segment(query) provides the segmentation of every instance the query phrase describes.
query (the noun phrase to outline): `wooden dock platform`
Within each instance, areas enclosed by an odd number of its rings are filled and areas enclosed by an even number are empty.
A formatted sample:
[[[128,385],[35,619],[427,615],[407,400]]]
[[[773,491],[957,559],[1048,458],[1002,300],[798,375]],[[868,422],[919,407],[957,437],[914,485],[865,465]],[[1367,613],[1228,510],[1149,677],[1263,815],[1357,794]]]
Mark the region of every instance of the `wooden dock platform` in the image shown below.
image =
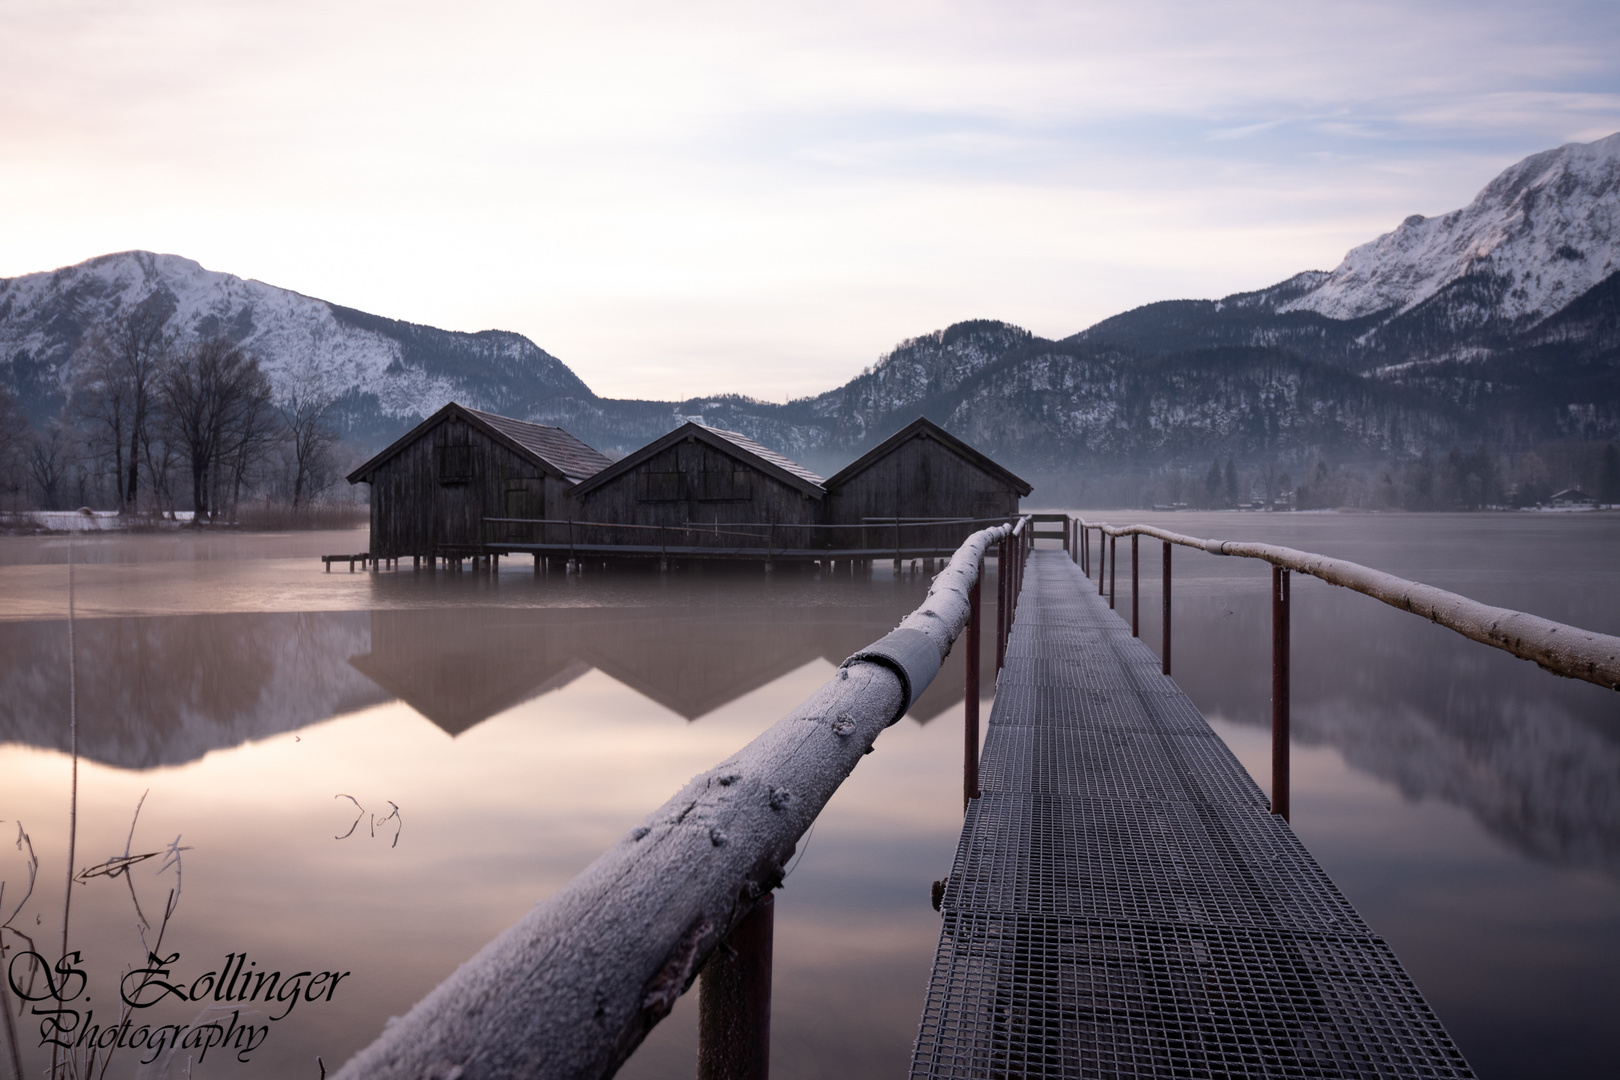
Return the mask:
[[[971,803],[942,900],[943,927],[913,1060],[912,1077],[1467,1077],[1475,1075],[1389,947],[1359,916],[1279,816],[1269,813],[1267,798],[1149,651],[1063,551],[1032,553],[980,763],[981,795]]]

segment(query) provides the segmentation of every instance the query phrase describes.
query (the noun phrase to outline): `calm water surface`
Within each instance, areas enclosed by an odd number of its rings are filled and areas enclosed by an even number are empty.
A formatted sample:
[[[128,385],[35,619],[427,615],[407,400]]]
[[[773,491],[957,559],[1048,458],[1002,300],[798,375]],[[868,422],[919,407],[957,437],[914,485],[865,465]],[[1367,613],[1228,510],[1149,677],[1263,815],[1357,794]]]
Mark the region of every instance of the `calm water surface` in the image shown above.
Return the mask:
[[[96,1025],[114,1018],[118,979],[152,944],[176,872],[165,851],[178,837],[183,879],[161,950],[188,984],[244,952],[255,970],[352,972],[333,993],[276,1019],[246,1065],[211,1049],[192,1076],[311,1076],[342,1061],[503,928],[566,881],[691,777],[749,741],[922,599],[926,581],[878,570],[871,581],[751,572],[536,577],[517,565],[488,577],[322,572],[314,555],[364,546],[354,533],[297,536],[96,538],[73,542],[80,764],[76,868],[129,852],[159,856],[73,887],[70,948],[81,951]],[[1620,1051],[1620,893],[1620,695],[1559,678],[1368,599],[1296,577],[1294,614],[1294,828],[1375,929],[1388,938],[1482,1076],[1603,1075]],[[772,1068],[779,1077],[903,1076],[939,928],[928,884],[948,871],[960,823],[960,649],[911,716],[887,731],[818,821],[778,898]],[[1620,514],[1408,516],[1161,514],[1179,532],[1288,543],[1608,633],[1620,633]],[[60,950],[69,800],[67,539],[4,538],[0,550],[0,915],[9,917],[29,878],[14,829],[24,827],[41,864],[35,892],[11,922],[54,957]],[[1176,551],[1175,676],[1262,784],[1268,783],[1269,612],[1265,566]],[[687,995],[620,1075],[690,1076],[695,1058],[695,995]],[[1143,637],[1159,643],[1159,544],[1143,542]],[[109,1076],[185,1075],[187,1052],[141,1067],[151,1052],[123,1050]],[[147,1024],[211,1023],[204,1005],[170,998],[140,1015]],[[25,1006],[18,1020],[28,1069],[43,1068],[38,1019]],[[1128,612],[1129,574],[1121,573],[1117,602]]]

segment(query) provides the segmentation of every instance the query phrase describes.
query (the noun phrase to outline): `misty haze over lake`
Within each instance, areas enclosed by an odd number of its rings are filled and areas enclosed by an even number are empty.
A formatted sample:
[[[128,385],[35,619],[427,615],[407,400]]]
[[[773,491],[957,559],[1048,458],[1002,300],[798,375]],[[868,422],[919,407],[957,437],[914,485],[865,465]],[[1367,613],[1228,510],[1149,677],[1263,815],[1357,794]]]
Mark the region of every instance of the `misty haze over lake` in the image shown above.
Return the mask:
[[[80,863],[122,848],[135,800],[150,788],[136,841],[160,845],[179,833],[193,847],[172,944],[200,964],[242,949],[280,962],[352,968],[356,992],[280,1025],[247,1075],[286,1075],[343,1060],[492,936],[580,869],[693,773],[712,765],[801,700],[850,652],[883,634],[924,595],[927,578],[877,571],[870,580],[737,570],[667,575],[617,570],[572,579],[508,566],[499,577],[322,572],[314,552],[355,548],[352,535],[124,537],[75,541],[81,770]],[[1376,602],[1296,575],[1293,611],[1294,829],[1375,929],[1389,940],[1473,1064],[1487,1077],[1589,1072],[1616,1052],[1606,1024],[1620,1003],[1620,701],[1612,692],[1562,679]],[[905,1069],[938,928],[927,885],[948,870],[959,826],[960,650],[908,718],[887,733],[824,813],[778,901],[774,1068],[780,1076],[893,1075]],[[1620,633],[1612,570],[1620,515],[1119,514],[1087,517],[1157,521],[1193,535],[1266,540],[1320,552],[1598,631]],[[25,822],[43,864],[32,912],[59,906],[66,803],[66,539],[0,540],[0,768],[9,779],[1,816]],[[1269,611],[1264,566],[1180,550],[1175,553],[1175,677],[1264,786],[1268,777]],[[106,973],[134,958],[125,894],[100,880],[76,891],[76,940]],[[689,994],[621,1074],[648,1077],[692,1068],[696,1012]],[[340,791],[372,810],[401,807],[400,842],[351,835]],[[1142,542],[1143,639],[1159,644],[1159,543]],[[1120,544],[1119,609],[1129,615],[1129,547]],[[6,846],[0,876],[15,882],[21,863]]]

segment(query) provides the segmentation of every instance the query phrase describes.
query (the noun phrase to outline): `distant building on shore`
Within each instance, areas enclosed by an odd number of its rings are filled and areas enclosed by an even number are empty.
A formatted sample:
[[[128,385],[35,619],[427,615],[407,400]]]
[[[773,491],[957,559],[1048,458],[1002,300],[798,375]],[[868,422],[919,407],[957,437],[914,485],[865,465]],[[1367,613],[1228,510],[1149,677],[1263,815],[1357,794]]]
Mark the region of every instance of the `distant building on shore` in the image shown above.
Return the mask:
[[[1596,500],[1577,489],[1565,489],[1550,496],[1548,503],[1551,508],[1564,509],[1594,508]]]

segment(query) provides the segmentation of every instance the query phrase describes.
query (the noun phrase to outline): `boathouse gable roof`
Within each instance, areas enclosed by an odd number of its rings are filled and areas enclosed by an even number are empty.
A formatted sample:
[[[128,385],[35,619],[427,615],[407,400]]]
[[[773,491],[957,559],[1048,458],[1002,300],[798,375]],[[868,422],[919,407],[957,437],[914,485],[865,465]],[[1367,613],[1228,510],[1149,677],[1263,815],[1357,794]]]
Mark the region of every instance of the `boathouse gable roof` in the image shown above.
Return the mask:
[[[821,478],[801,465],[739,433],[692,422],[688,422],[596,473],[573,489],[575,495],[584,495],[635,469],[645,461],[689,437],[703,442],[812,498],[820,499],[827,493]]]
[[[531,423],[470,408],[450,402],[349,474],[347,479],[349,483],[369,482],[376,470],[447,419],[458,416],[496,442],[533,461],[536,466],[559,476],[570,483],[579,483],[612,464],[611,460],[561,428]]]
[[[1003,482],[1021,497],[1028,496],[1033,489],[1032,485],[926,417],[919,417],[846,466],[823,483],[827,491],[836,491],[855,477],[914,438],[933,439],[987,474]]]

